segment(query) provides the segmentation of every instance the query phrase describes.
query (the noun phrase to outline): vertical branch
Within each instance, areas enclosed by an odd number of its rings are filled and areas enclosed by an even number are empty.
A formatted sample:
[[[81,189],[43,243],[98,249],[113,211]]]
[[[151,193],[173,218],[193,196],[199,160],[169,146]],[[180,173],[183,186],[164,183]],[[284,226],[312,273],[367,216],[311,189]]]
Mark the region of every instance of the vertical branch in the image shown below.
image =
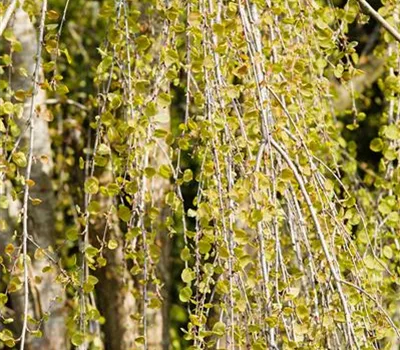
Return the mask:
[[[147,241],[147,235],[146,228],[144,223],[145,209],[145,196],[147,184],[146,178],[143,172],[142,178],[141,191],[138,206],[139,211],[139,215],[138,227],[142,233],[143,247],[143,252],[144,256],[143,261],[143,292],[142,296],[143,300],[142,321],[143,331],[143,346],[145,350],[149,349],[148,348],[148,343],[147,330],[148,322],[147,318],[148,308],[148,261],[149,255]],[[148,152],[146,149],[143,162],[143,171],[148,165]]]
[[[23,323],[21,337],[20,350],[23,350],[25,346],[25,341],[27,330],[28,311],[29,303],[28,266],[27,260],[28,230],[28,217],[29,195],[29,182],[31,175],[33,158],[34,140],[34,123],[35,121],[34,116],[35,98],[38,91],[38,82],[41,58],[41,53],[44,35],[44,29],[45,17],[47,9],[47,0],[43,0],[42,5],[39,33],[39,37],[36,55],[36,60],[33,77],[33,90],[28,120],[29,130],[29,145],[27,165],[25,179],[24,196],[23,200],[22,237],[23,270],[24,288],[24,306]]]
[[[8,23],[14,12],[17,4],[17,0],[12,0],[4,14],[0,19],[0,36],[2,36],[2,35],[8,24]],[[22,5],[22,1],[20,1],[20,6]]]

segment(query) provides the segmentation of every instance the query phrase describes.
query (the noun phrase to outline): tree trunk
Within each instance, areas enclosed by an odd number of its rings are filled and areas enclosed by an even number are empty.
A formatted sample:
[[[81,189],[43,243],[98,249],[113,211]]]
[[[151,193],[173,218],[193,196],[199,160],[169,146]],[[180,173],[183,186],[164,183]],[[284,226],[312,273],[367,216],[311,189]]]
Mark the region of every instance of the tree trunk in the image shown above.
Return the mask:
[[[135,294],[136,301],[133,296],[131,283],[135,284],[133,290],[139,291],[141,287],[139,280],[144,276],[131,277],[124,262],[123,249],[123,235],[118,229],[114,229],[115,239],[120,242],[118,248],[114,250],[108,250],[106,254],[107,265],[97,272],[99,281],[96,287],[99,303],[99,310],[106,320],[104,327],[106,349],[115,350],[135,349],[140,345],[134,341],[143,335],[143,331],[138,320],[143,310],[143,295]],[[162,247],[157,268],[157,275],[163,285],[161,290],[162,304],[160,309],[147,308],[146,317],[147,348],[153,350],[166,350],[170,349],[169,320],[170,303],[169,298],[171,282],[170,263],[170,257],[171,243],[166,231],[162,226],[157,224],[152,226],[152,231],[157,233],[156,237],[157,245]],[[164,208],[164,195],[170,187],[170,181],[157,176],[148,182],[146,190],[151,193],[152,205],[157,208]],[[149,152],[149,165],[157,169],[163,164],[168,164],[168,157],[160,150],[160,146],[168,153],[168,146],[160,139],[159,144],[154,146]],[[162,108],[154,118],[154,126],[170,132],[170,113],[169,108]],[[143,15],[146,11],[147,2],[139,2],[132,6],[140,9]],[[161,44],[156,40],[152,49],[156,57]],[[159,222],[164,223],[166,210],[161,210]],[[104,224],[95,229],[93,233],[98,234],[104,230]],[[155,287],[149,285],[149,292],[156,294]],[[154,87],[155,91],[160,87]]]
[[[103,327],[105,335],[105,350],[112,350],[135,349],[135,339],[138,335],[136,325],[132,318],[135,312],[136,302],[132,293],[133,281],[126,268],[126,263],[124,262],[123,241],[123,236],[119,235],[115,238],[118,242],[118,248],[114,250],[106,250],[104,257],[108,260],[106,267],[98,269],[96,275],[99,281],[96,287],[98,298],[98,306],[101,313],[105,318],[105,323]]]
[[[64,305],[65,295],[64,287],[56,281],[59,272],[56,266],[46,259],[40,260],[33,258],[34,251],[39,247],[46,250],[56,261],[57,257],[49,248],[54,246],[55,240],[54,209],[56,203],[52,180],[53,165],[51,155],[51,143],[48,126],[48,122],[41,117],[46,113],[45,101],[46,97],[45,91],[39,89],[35,99],[35,109],[40,111],[37,116],[34,112],[35,122],[33,152],[33,163],[31,177],[35,184],[30,190],[30,197],[42,201],[39,205],[29,205],[29,222],[28,231],[31,238],[35,243],[29,245],[29,254],[32,260],[29,273],[31,303],[29,307],[29,313],[35,319],[41,319],[45,313],[49,313],[48,321],[45,321],[42,327],[43,338],[28,337],[26,349],[35,349],[58,350],[67,349],[65,319],[66,310]],[[21,9],[17,9],[13,23],[13,32],[22,45],[22,52],[14,53],[13,60],[12,89],[15,91],[21,89],[28,92],[32,87],[32,78],[36,60],[37,44],[37,33],[26,12]],[[25,133],[22,140],[23,144],[27,143],[26,121],[28,120],[31,100],[28,98],[24,106],[23,114],[19,124],[21,129]],[[15,293],[12,298],[13,307],[19,317],[23,316],[23,298],[21,294]],[[21,68],[25,68],[28,73],[29,78],[21,76],[17,71]],[[49,265],[53,266],[50,271],[43,273],[42,269]],[[35,325],[31,325],[29,329],[35,329]],[[39,77],[43,77],[42,71]]]
[[[153,228],[158,233],[156,238],[161,248],[160,259],[157,268],[159,277],[163,285],[161,295],[163,299],[161,309],[149,309],[149,326],[149,349],[162,350],[168,350],[170,345],[169,324],[170,296],[171,282],[171,240],[166,229],[163,225],[168,214],[164,204],[165,195],[170,188],[170,181],[160,177],[156,177],[153,181],[151,189],[153,202],[153,206],[157,208],[163,208],[160,212],[159,220],[157,220],[160,224]],[[158,146],[154,151],[154,155],[151,164],[156,169],[163,165],[169,165],[167,155],[169,150],[166,142],[162,139],[158,141]],[[163,129],[170,133],[170,112],[168,107],[160,110],[155,119],[158,128]]]

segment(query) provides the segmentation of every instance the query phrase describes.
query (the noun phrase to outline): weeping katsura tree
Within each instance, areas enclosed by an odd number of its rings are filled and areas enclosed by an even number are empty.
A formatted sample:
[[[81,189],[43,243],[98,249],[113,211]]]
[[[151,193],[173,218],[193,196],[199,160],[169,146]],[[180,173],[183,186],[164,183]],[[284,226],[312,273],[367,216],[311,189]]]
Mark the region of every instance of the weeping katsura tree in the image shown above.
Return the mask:
[[[400,3],[396,0],[374,1],[270,0],[74,0],[2,0],[0,12],[0,349],[219,349],[395,349],[399,348],[400,161]]]

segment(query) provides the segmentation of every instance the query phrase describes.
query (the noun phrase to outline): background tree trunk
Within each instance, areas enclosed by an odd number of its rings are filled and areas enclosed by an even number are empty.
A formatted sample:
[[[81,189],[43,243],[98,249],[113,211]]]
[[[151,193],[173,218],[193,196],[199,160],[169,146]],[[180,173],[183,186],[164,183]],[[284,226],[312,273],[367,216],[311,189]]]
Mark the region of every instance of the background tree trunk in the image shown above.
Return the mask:
[[[108,262],[106,266],[97,272],[99,282],[96,287],[99,303],[99,308],[106,321],[103,327],[105,335],[106,349],[121,350],[135,348],[140,345],[134,341],[143,335],[143,331],[138,320],[141,316],[143,308],[143,297],[138,293],[135,297],[132,293],[132,283],[137,291],[141,289],[140,280],[143,276],[132,276],[124,259],[123,234],[118,227],[111,227],[109,232],[119,243],[118,248],[114,250],[108,250],[105,255]],[[157,266],[157,275],[163,286],[161,290],[162,304],[159,309],[147,308],[146,316],[148,349],[157,350],[166,350],[170,348],[169,321],[170,302],[169,298],[171,282],[170,259],[171,243],[164,226],[166,211],[164,200],[165,194],[170,188],[170,181],[159,176],[155,177],[148,181],[146,191],[151,192],[152,206],[161,209],[158,222],[153,224],[152,231],[156,233],[156,243],[160,248],[160,260]],[[149,150],[149,166],[157,169],[164,164],[169,164],[168,147],[162,139]],[[161,108],[156,116],[152,117],[155,127],[170,132],[170,108]],[[145,14],[149,4],[145,2],[138,2],[130,6],[140,9],[143,16],[141,20],[146,23]],[[157,38],[151,50],[156,58],[159,53],[161,44]],[[105,225],[101,225],[94,230],[96,235],[102,234]],[[158,294],[154,287],[149,283],[149,293]],[[156,32],[162,32],[158,25],[152,29]],[[162,91],[157,85],[153,89]],[[156,37],[160,34],[151,33]],[[146,141],[139,141],[144,145]]]
[[[43,338],[28,337],[27,349],[35,349],[60,350],[67,349],[65,320],[66,312],[64,303],[65,297],[64,287],[56,281],[59,272],[56,266],[52,265],[52,269],[46,273],[42,272],[43,268],[52,264],[46,259],[40,260],[32,258],[37,246],[47,250],[56,259],[56,255],[52,251],[55,241],[55,228],[54,221],[55,195],[52,183],[53,164],[51,150],[51,143],[47,121],[42,117],[46,115],[46,108],[45,104],[46,94],[44,90],[39,89],[35,99],[36,109],[39,113],[34,113],[35,123],[33,152],[34,162],[32,167],[31,178],[36,184],[30,189],[30,197],[42,201],[39,205],[29,205],[29,234],[37,245],[29,244],[29,254],[32,260],[32,264],[29,273],[31,303],[30,308],[30,315],[37,320],[41,319],[45,313],[49,313],[49,317],[42,327]],[[13,60],[13,71],[11,84],[14,91],[21,89],[28,92],[32,87],[32,78],[36,60],[37,44],[37,33],[27,13],[17,8],[13,22],[13,32],[22,45],[22,52],[14,53]],[[22,117],[19,123],[21,130],[26,132],[23,137],[23,144],[27,142],[26,122],[29,117],[30,101],[29,97],[25,103]],[[23,299],[21,294],[17,293],[12,299],[13,308],[18,316],[17,321],[20,322],[23,314]],[[21,68],[25,68],[28,73],[28,77],[24,77],[17,72]],[[30,329],[35,329],[35,325],[31,325]],[[40,78],[44,77],[41,71]]]
[[[126,267],[126,262],[124,261],[123,240],[121,235],[115,235],[118,242],[118,248],[114,250],[107,250],[104,255],[107,260],[106,267],[98,269],[96,275],[99,281],[96,287],[98,298],[98,306],[101,313],[105,318],[105,323],[103,327],[105,335],[105,349],[112,350],[135,349],[135,339],[138,335],[136,324],[132,318],[135,312],[136,302],[132,293],[133,283],[132,279]]]

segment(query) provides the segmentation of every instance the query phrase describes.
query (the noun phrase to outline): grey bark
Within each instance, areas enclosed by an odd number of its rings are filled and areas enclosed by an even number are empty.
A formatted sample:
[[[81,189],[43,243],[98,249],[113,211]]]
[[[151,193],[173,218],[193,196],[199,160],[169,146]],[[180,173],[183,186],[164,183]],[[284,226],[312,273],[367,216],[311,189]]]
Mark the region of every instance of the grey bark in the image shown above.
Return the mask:
[[[133,281],[126,267],[123,248],[123,236],[117,225],[112,225],[108,230],[108,234],[118,241],[118,247],[114,250],[104,249],[104,255],[108,263],[105,267],[97,269],[95,274],[99,281],[96,287],[98,306],[101,313],[105,318],[105,323],[102,328],[105,336],[104,346],[106,350],[112,350],[135,349],[135,339],[138,335],[137,326],[132,317],[136,309],[136,301],[132,293]],[[104,232],[105,227],[105,223],[101,222],[93,227],[91,240],[94,242],[99,241],[94,235],[101,239],[100,232]]]
[[[32,168],[31,179],[36,183],[30,190],[30,197],[40,199],[42,204],[34,206],[29,204],[29,237],[44,250],[54,246],[55,240],[54,211],[56,200],[52,182],[53,164],[51,158],[51,141],[49,133],[48,122],[41,118],[46,109],[45,103],[46,95],[45,91],[39,89],[36,99],[36,107],[40,110],[39,115],[34,115],[35,121],[33,153],[34,161]],[[29,273],[30,303],[29,311],[32,318],[39,319],[46,313],[50,313],[48,320],[42,324],[43,338],[28,337],[26,349],[33,349],[62,350],[67,348],[65,320],[66,310],[64,305],[65,295],[64,287],[56,281],[58,274],[57,266],[50,271],[43,274],[42,269],[51,264],[47,259],[35,260],[32,256],[37,247],[31,244],[28,249],[32,260]],[[32,87],[32,77],[36,61],[37,41],[37,33],[27,13],[20,8],[16,10],[12,25],[15,36],[22,45],[22,51],[13,54],[13,67],[11,83],[13,91],[21,89],[29,92]],[[23,298],[21,294],[17,293],[12,296],[12,304],[17,316],[23,317]],[[30,100],[27,99],[19,124],[22,132],[26,131],[26,124],[29,117]],[[28,77],[21,76],[17,71],[21,68],[25,68],[28,73]],[[29,133],[25,132],[22,141],[22,148],[26,144]],[[40,277],[41,283],[35,283],[35,277]],[[39,161],[43,156],[47,158],[46,162]],[[30,329],[35,329],[35,325],[30,325]],[[22,322],[18,317],[17,322]],[[56,259],[55,254],[50,253]]]

